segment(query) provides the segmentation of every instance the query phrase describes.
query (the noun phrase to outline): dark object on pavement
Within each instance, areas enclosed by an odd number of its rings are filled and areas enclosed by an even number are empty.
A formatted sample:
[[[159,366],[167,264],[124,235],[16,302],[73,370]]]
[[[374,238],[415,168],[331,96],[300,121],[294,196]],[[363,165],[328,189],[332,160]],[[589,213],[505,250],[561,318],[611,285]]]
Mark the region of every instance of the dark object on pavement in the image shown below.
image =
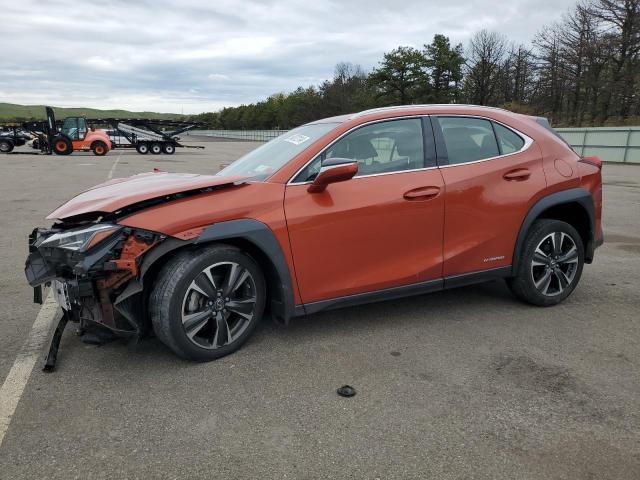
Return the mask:
[[[355,396],[356,392],[354,388],[348,385],[345,385],[337,389],[338,396],[339,395],[345,397],[351,397]]]

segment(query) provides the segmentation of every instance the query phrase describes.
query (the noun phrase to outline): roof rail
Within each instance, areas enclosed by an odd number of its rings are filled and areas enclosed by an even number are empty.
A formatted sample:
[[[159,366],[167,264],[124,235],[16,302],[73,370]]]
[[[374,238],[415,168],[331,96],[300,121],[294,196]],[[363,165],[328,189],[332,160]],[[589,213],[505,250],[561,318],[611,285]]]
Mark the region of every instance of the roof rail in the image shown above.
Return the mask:
[[[381,112],[399,110],[416,108],[429,107],[450,107],[454,106],[465,107],[474,107],[491,109],[503,111],[509,111],[503,108],[469,104],[412,104],[410,105],[403,105],[383,107],[375,108],[362,111],[354,114],[349,117],[351,119],[360,117],[366,115]]]

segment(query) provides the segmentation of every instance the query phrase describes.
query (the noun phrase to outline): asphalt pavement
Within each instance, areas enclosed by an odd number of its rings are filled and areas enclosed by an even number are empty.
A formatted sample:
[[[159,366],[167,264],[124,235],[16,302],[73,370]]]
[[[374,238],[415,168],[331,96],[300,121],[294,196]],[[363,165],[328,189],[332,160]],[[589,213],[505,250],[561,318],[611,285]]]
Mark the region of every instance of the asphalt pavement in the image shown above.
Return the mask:
[[[586,266],[580,285],[568,300],[557,307],[542,309],[518,303],[501,281],[400,300],[328,312],[294,320],[287,328],[264,321],[241,351],[211,363],[198,364],[180,360],[154,338],[131,347],[120,341],[97,347],[82,344],[69,327],[62,340],[58,369],[50,375],[40,371],[43,349],[36,351],[37,363],[16,400],[17,404],[0,445],[0,479],[269,478],[590,479],[640,479],[640,166],[607,164],[604,168],[604,246],[598,250],[594,264]],[[259,145],[251,142],[209,142],[204,150],[180,150],[173,156],[111,151],[105,158],[82,153],[69,156],[0,155],[0,385],[20,360],[39,311],[23,275],[28,233],[37,225],[49,225],[43,217],[74,194],[104,180],[156,169],[209,173]],[[349,383],[358,393],[349,399],[338,396],[335,389]]]

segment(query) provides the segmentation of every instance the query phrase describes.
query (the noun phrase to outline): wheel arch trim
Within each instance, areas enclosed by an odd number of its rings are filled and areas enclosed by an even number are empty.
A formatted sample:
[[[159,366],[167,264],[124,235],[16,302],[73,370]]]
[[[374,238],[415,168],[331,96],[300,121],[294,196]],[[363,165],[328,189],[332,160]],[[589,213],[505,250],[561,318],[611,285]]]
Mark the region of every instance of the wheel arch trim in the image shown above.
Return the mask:
[[[215,241],[234,240],[242,240],[250,243],[261,252],[271,264],[278,278],[279,284],[271,286],[278,290],[281,301],[280,305],[272,303],[272,315],[282,323],[287,324],[292,317],[296,316],[296,312],[291,273],[283,251],[274,233],[266,224],[254,219],[241,219],[219,222],[205,228],[193,242],[194,246]]]
[[[589,219],[588,243],[585,247],[585,252],[593,252],[593,246],[595,235],[595,209],[593,199],[589,191],[583,188],[573,188],[567,190],[554,193],[544,197],[537,201],[530,209],[524,219],[521,226],[515,243],[512,261],[512,275],[516,275],[521,252],[528,232],[532,224],[536,220],[547,210],[552,207],[558,206],[563,204],[576,203],[582,207],[586,213]]]

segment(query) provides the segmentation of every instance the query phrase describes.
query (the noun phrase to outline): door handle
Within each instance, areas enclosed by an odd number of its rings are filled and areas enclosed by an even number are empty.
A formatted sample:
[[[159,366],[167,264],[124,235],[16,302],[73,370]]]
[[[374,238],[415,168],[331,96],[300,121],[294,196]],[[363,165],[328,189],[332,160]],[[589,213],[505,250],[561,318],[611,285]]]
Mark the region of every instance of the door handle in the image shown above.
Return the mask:
[[[425,187],[419,187],[408,191],[404,193],[403,197],[407,200],[428,200],[433,198],[437,196],[440,192],[440,188],[435,186],[429,186]]]
[[[504,174],[503,177],[505,180],[512,181],[523,181],[529,178],[531,174],[530,170],[525,168],[518,169],[512,170]]]

